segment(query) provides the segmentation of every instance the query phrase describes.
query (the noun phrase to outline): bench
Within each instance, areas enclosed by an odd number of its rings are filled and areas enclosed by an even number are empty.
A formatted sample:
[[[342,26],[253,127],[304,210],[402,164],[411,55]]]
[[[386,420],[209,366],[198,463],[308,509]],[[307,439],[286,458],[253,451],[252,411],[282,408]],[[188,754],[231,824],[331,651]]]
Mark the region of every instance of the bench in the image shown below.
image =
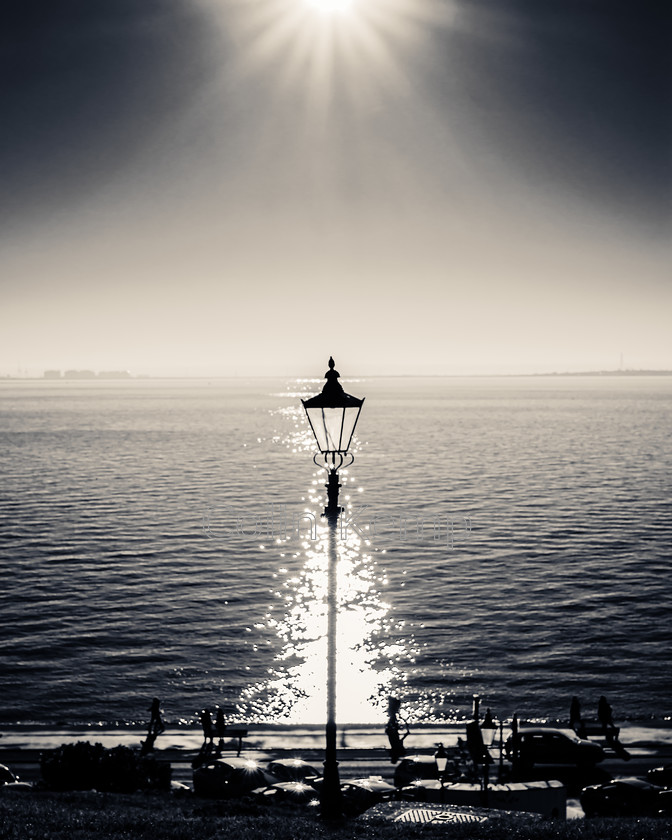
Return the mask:
[[[219,731],[218,735],[220,742],[225,738],[238,739],[237,753],[239,757],[242,750],[242,744],[243,738],[247,737],[248,733],[248,729],[242,726],[233,724],[231,725],[225,725],[224,729]]]

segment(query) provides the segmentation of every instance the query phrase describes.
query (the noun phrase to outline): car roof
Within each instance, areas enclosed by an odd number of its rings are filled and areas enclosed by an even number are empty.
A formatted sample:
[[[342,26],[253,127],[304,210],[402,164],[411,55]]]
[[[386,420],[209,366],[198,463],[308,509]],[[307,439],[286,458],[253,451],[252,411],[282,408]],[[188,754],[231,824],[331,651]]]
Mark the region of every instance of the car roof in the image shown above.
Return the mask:
[[[559,728],[544,727],[538,726],[540,727],[526,727],[519,729],[519,735],[560,735],[574,739],[577,737],[575,732],[572,730],[567,730]]]
[[[297,757],[290,758],[278,758],[274,759],[271,763],[276,763],[288,766],[302,766],[310,763],[305,760]]]
[[[254,759],[238,757],[217,758],[212,764],[216,766],[229,766],[236,769],[253,770],[262,769],[261,765]]]
[[[347,779],[342,783],[345,785],[353,785],[359,787],[363,787],[374,790],[397,790],[394,786],[380,777],[366,777],[368,778]]]
[[[307,792],[315,789],[305,782],[297,781],[289,781],[287,782],[276,782],[269,786],[269,787],[287,791],[298,791]]]
[[[612,780],[611,784],[626,785],[629,787],[637,787],[645,790],[658,789],[658,786],[642,779],[635,777],[623,777]]]

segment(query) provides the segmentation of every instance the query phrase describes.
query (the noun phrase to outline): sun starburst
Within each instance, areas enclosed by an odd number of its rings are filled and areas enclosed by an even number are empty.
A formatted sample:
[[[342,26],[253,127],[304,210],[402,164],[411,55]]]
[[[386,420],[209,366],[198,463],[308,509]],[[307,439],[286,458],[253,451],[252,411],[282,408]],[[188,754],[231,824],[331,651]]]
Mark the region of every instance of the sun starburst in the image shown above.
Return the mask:
[[[354,0],[305,0],[306,4],[311,8],[325,15],[341,14],[352,10],[354,4]]]
[[[422,54],[422,43],[432,28],[445,25],[453,19],[455,8],[452,0],[260,0],[254,3],[232,1],[233,5],[225,4],[236,12],[232,22],[237,31],[236,42],[241,45],[245,75],[256,75],[272,71],[274,84],[281,90],[298,90],[312,102],[324,102],[337,93],[344,93],[353,101],[369,103],[382,91],[400,89],[406,92],[409,57],[411,53],[416,61]],[[204,0],[214,12],[220,0]]]

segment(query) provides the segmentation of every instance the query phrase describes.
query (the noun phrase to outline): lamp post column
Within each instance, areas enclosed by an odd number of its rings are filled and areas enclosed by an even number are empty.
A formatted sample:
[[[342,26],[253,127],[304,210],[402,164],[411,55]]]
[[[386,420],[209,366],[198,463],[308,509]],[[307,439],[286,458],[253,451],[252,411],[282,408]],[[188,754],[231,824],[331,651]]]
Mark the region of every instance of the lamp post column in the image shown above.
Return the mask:
[[[337,470],[331,468],[327,486],[328,504],[324,511],[328,526],[327,630],[327,717],[325,733],[326,739],[323,784],[321,803],[322,816],[327,819],[340,819],[343,815],[339,773],[336,752],[337,733],[336,726],[336,667],[337,645],[337,529],[338,519],[341,509],[338,504],[338,492],[340,487]]]
[[[327,615],[327,706],[326,745],[321,800],[322,815],[326,818],[337,819],[343,816],[342,799],[336,754],[336,661],[337,641],[336,637],[337,621],[337,530],[338,517],[342,510],[338,504],[339,489],[338,470],[349,456],[348,467],[355,459],[348,451],[364,400],[346,393],[338,381],[340,374],[335,369],[334,359],[329,357],[329,369],[325,375],[326,382],[321,393],[301,401],[328,474],[327,493],[328,503],[324,511],[328,526]],[[317,456],[312,459],[318,467]]]
[[[501,784],[503,780],[503,754],[504,750],[503,737],[503,720],[500,720],[499,729],[499,762],[498,779],[498,783]]]

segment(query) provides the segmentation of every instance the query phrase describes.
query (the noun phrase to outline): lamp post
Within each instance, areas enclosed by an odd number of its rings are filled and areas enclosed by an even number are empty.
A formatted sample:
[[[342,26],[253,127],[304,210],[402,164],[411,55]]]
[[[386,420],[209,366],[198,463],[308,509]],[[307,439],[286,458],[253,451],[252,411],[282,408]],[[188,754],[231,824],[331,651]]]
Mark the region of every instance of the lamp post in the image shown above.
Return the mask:
[[[327,502],[324,512],[329,527],[328,546],[327,627],[327,719],[325,731],[326,739],[323,781],[321,793],[321,810],[323,818],[336,819],[342,817],[342,801],[336,753],[336,637],[337,615],[337,559],[336,532],[338,517],[342,509],[338,503],[339,488],[338,471],[343,465],[350,466],[355,458],[348,450],[364,400],[345,393],[338,380],[340,375],[335,369],[334,359],[329,357],[329,369],[325,375],[326,382],[321,393],[302,402],[320,452],[312,457],[317,466],[324,466],[328,473]]]
[[[484,803],[487,808],[488,800],[489,776],[489,766],[492,760],[490,751],[493,745],[497,731],[496,723],[492,718],[492,716],[488,707],[481,729],[485,751],[484,750],[483,779]]]
[[[504,751],[503,730],[504,723],[503,720],[500,720],[499,725],[499,757],[498,780],[498,784],[501,784],[503,780],[503,755]]]
[[[488,708],[481,726],[481,731],[484,744],[487,750],[493,746],[497,729],[497,724],[493,718],[490,709]]]
[[[445,775],[448,759],[448,755],[444,747],[443,743],[437,743],[437,750],[434,756],[437,768],[438,777],[440,782],[441,800],[443,802],[445,795],[445,790],[444,786],[445,782]]]

